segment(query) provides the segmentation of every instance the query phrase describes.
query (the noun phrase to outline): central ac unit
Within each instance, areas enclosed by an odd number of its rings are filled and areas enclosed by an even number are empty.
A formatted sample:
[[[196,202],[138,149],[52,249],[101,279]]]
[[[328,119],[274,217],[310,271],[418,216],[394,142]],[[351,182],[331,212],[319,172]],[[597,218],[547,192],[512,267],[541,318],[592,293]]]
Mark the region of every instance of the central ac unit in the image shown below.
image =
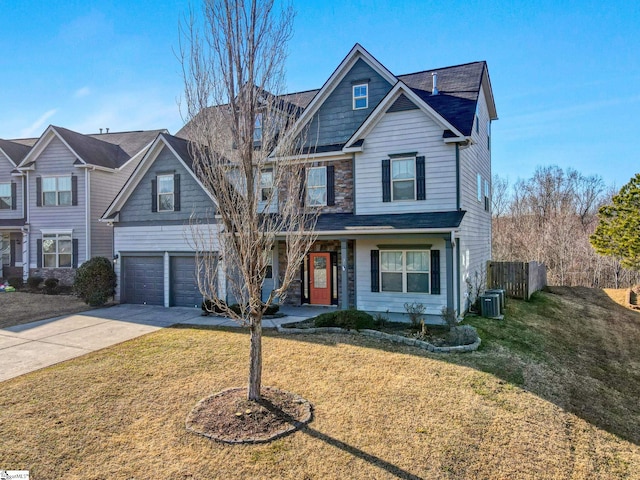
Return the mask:
[[[503,314],[505,313],[506,297],[506,291],[503,289],[489,289],[484,291],[485,294],[498,294],[500,297],[500,313]]]
[[[500,318],[500,294],[486,294],[486,293],[482,295],[481,294],[480,298],[481,316],[488,318]]]

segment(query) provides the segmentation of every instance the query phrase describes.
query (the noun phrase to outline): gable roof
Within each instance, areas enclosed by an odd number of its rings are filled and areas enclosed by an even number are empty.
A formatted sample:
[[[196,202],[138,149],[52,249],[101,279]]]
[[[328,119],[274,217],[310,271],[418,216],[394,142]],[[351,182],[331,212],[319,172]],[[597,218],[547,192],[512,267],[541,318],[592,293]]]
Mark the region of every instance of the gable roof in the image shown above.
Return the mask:
[[[2,153],[7,157],[14,167],[18,165],[26,156],[32,147],[13,141],[0,139],[0,153]]]
[[[201,182],[193,170],[193,158],[191,154],[190,144],[189,140],[161,132],[157,136],[142,159],[124,185],[118,194],[101,217],[101,221],[113,221],[121,209],[151,166],[159,154],[165,146],[173,153],[175,157],[185,168],[191,175],[196,182],[211,199],[213,203],[217,205],[214,198]]]
[[[18,166],[25,167],[37,157],[53,138],[59,138],[72,152],[77,158],[76,164],[83,165],[91,165],[111,169],[116,169],[121,167],[135,155],[152,142],[157,135],[165,130],[136,131],[86,135],[62,127],[50,125]]]

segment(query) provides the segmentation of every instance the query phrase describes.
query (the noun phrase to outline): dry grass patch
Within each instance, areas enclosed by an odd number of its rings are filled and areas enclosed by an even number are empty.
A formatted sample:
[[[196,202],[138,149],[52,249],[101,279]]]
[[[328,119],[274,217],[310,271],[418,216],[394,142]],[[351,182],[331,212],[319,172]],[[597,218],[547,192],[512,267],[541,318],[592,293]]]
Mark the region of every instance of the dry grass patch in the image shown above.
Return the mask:
[[[37,293],[13,292],[0,294],[0,328],[5,328],[34,321],[76,313],[92,309],[76,296],[66,295],[46,295]]]
[[[249,337],[241,331],[173,327],[62,364],[2,383],[0,402],[0,423],[3,434],[0,450],[1,468],[29,469],[36,480],[53,478],[80,479],[123,478],[209,479],[218,478],[343,479],[426,478],[430,479],[559,478],[585,479],[637,478],[640,470],[640,447],[596,426],[546,400],[477,367],[489,361],[489,352],[455,356],[433,356],[409,347],[386,344],[353,335],[302,335],[294,337],[267,333],[264,339],[264,384],[296,393],[314,403],[314,420],[302,430],[270,444],[231,446],[213,442],[185,430],[185,418],[197,401],[220,390],[245,384]],[[463,357],[469,366],[451,363]],[[498,357],[504,347],[493,346]]]

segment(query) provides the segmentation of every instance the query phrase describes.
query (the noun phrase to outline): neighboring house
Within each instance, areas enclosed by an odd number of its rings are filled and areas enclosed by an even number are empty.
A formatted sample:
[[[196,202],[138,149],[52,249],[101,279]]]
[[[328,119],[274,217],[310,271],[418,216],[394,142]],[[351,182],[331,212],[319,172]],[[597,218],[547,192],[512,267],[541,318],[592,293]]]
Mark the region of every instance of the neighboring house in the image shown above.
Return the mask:
[[[463,312],[468,308],[468,282],[482,276],[491,251],[491,155],[490,124],[497,116],[486,62],[478,62],[395,76],[360,45],[356,45],[319,90],[283,95],[284,104],[299,108],[296,127],[306,140],[306,153],[299,158],[304,163],[306,178],[306,204],[321,209],[316,231],[318,237],[287,297],[287,303],[330,305],[382,312],[404,312],[404,303],[424,303],[428,314],[439,314],[444,306]],[[174,137],[161,134],[102,218],[114,226],[116,267],[119,277],[119,299],[123,302],[198,306],[200,299],[195,278],[195,249],[188,224],[192,212],[201,218],[216,205],[192,171],[188,143],[191,130],[188,124]],[[277,287],[285,246],[281,240],[273,252],[272,278],[265,280],[264,290]],[[224,282],[220,282],[220,296],[224,298]],[[217,250],[215,237],[210,249]]]
[[[9,163],[14,165],[13,176],[15,187],[16,210],[10,216],[0,212],[0,229],[8,231],[11,245],[15,245],[15,254],[11,253],[11,265],[18,266],[21,262],[23,279],[33,275],[57,278],[65,283],[71,283],[75,275],[75,269],[86,260],[95,256],[113,257],[113,231],[106,225],[97,221],[130,175],[153,140],[163,130],[84,135],[58,126],[49,126],[27,151],[13,145],[15,153],[9,155],[7,145],[19,142],[3,142],[5,156],[14,155]],[[4,170],[0,170],[1,177],[4,184]],[[0,159],[3,169],[7,162]]]

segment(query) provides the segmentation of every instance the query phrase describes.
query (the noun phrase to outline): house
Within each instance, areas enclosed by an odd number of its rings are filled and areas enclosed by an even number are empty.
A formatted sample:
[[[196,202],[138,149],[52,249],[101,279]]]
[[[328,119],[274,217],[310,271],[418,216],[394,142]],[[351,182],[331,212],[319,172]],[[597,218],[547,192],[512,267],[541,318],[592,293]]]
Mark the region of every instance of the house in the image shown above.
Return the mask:
[[[282,99],[299,110],[295,128],[305,133],[306,151],[300,158],[306,172],[306,203],[321,209],[316,228],[317,239],[286,299],[287,303],[329,305],[373,311],[404,312],[404,303],[419,302],[426,306],[428,314],[439,314],[443,306],[462,312],[468,308],[469,282],[482,273],[491,252],[490,180],[491,176],[491,121],[497,117],[487,66],[483,61],[396,76],[357,43],[319,90],[286,94]],[[190,213],[201,208],[215,208],[215,201],[206,192],[189,166],[189,146],[175,137],[189,138],[191,128],[188,124],[174,137],[163,135],[158,138],[139,167],[102,219],[114,224],[115,252],[122,264],[119,268],[121,301],[179,306],[175,289],[196,290],[194,273],[179,278],[177,257],[193,258],[194,248],[185,229]],[[272,267],[264,288],[277,287],[285,246],[281,240],[272,253]],[[146,284],[135,279],[145,268],[154,272],[153,295],[139,292]],[[165,211],[157,211],[162,195],[174,196]],[[195,196],[186,210],[184,201],[187,193]],[[197,305],[197,293],[186,304]]]
[[[31,141],[1,141],[4,158],[0,158],[0,183],[3,193],[10,182],[11,208],[0,209],[0,228],[10,244],[9,267],[22,267],[20,274],[24,279],[30,276],[54,277],[67,284],[72,283],[76,268],[85,261],[95,256],[113,257],[113,231],[106,225],[97,221],[133,171],[156,136],[164,130],[92,134],[85,135],[57,126],[49,126],[40,137]],[[13,166],[10,178],[6,172]]]

